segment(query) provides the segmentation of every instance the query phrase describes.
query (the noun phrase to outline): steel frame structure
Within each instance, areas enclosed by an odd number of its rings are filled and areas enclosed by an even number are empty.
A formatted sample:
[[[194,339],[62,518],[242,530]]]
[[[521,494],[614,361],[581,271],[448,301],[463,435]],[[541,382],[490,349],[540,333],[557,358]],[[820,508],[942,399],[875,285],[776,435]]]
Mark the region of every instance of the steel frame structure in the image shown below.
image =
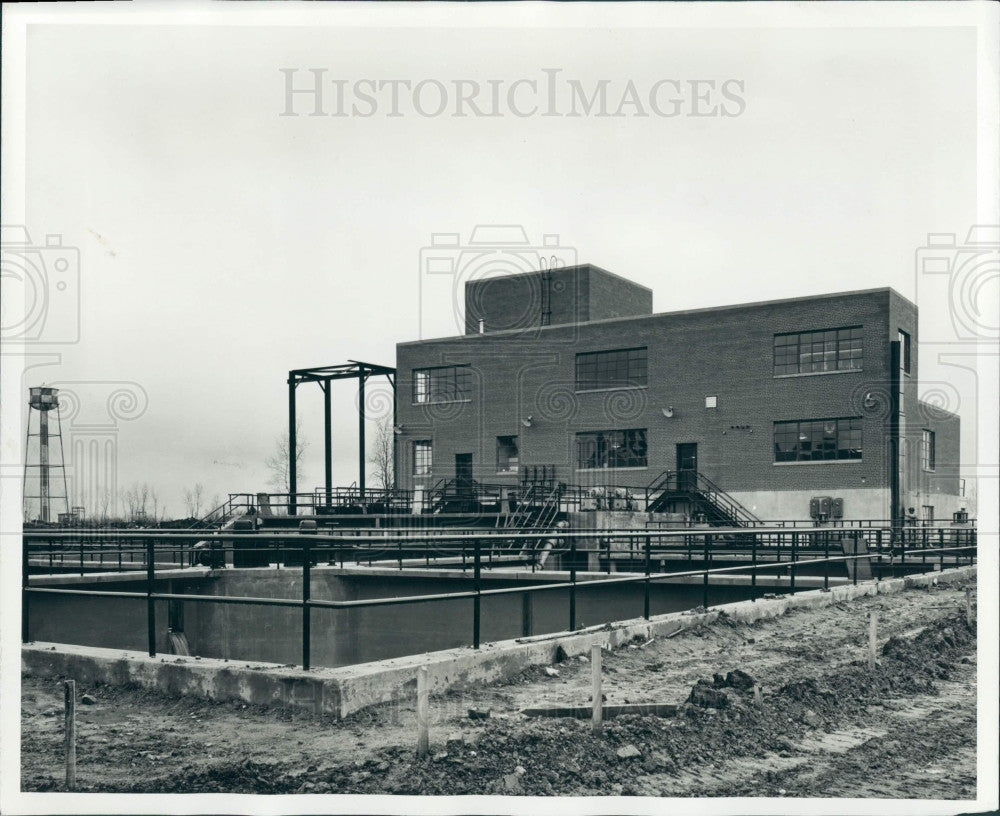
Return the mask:
[[[346,364],[290,370],[287,379],[288,390],[289,488],[290,498],[288,510],[289,515],[296,515],[297,472],[296,451],[296,389],[301,383],[315,382],[319,384],[324,394],[324,434],[325,490],[328,503],[332,500],[332,439],[331,416],[331,383],[336,380],[347,379],[357,379],[359,384],[358,401],[359,423],[358,427],[359,461],[358,485],[360,501],[365,501],[366,449],[365,442],[365,384],[370,376],[386,376],[392,386],[393,396],[393,425],[396,417],[396,401],[395,368],[350,359]]]

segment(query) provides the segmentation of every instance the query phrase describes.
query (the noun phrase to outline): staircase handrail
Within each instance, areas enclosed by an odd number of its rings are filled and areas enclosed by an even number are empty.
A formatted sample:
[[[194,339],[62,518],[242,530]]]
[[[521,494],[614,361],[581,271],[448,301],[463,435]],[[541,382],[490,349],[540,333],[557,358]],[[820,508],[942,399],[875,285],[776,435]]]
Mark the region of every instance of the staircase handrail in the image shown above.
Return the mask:
[[[717,486],[713,481],[698,471],[697,476],[697,483],[699,487],[699,491],[706,495],[709,500],[723,507],[735,520],[746,523],[759,523],[760,519],[737,500]]]
[[[671,479],[676,475],[676,471],[670,470],[665,470],[652,480],[645,488],[645,495],[646,505],[648,508],[650,501],[650,495],[655,492],[664,490]]]

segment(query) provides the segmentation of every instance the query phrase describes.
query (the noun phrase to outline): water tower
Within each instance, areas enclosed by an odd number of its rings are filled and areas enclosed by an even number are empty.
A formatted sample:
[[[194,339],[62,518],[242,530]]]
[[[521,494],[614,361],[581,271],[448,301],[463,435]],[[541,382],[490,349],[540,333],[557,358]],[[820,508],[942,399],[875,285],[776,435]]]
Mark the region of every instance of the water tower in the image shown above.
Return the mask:
[[[30,388],[29,407],[25,456],[24,491],[24,505],[26,517],[30,517],[30,500],[37,500],[39,505],[38,521],[46,523],[52,519],[52,507],[54,499],[65,506],[65,512],[69,515],[68,492],[59,411],[58,389],[43,386]],[[30,442],[34,436],[38,438],[37,461],[32,461],[33,446]],[[32,474],[31,487],[35,485],[34,475],[37,470],[37,494],[29,494],[29,474]],[[53,442],[58,438],[58,462],[52,462]],[[61,480],[62,493],[52,494],[53,483],[58,487]],[[50,426],[50,415],[53,411],[56,420],[54,432]],[[37,432],[32,433],[33,420],[37,413]]]

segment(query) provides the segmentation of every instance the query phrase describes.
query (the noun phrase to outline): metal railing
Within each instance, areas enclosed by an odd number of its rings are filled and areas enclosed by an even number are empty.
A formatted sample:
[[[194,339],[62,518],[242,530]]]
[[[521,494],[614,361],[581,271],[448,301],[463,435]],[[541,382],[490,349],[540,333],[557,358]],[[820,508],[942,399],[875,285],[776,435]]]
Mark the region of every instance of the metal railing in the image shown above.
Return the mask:
[[[643,617],[650,618],[650,588],[655,582],[702,577],[702,607],[709,608],[710,576],[750,573],[750,595],[756,600],[759,572],[787,575],[789,592],[796,592],[796,579],[803,569],[822,569],[824,588],[829,588],[831,566],[844,564],[849,580],[857,584],[860,560],[882,564],[887,558],[892,569],[920,571],[975,562],[977,550],[976,529],[915,528],[908,537],[890,529],[834,531],[823,529],[757,529],[746,544],[737,543],[747,530],[659,530],[565,531],[558,550],[568,564],[567,580],[491,589],[482,587],[482,568],[496,565],[490,545],[495,538],[537,540],[538,531],[457,533],[450,530],[434,536],[435,559],[452,558],[465,575],[471,568],[473,589],[443,593],[344,601],[311,598],[311,569],[323,560],[344,566],[348,561],[378,563],[380,555],[394,554],[401,570],[416,537],[396,534],[322,535],[303,533],[215,533],[207,538],[184,531],[24,531],[22,559],[22,642],[30,641],[30,597],[47,594],[146,600],[148,653],[156,656],[156,601],[238,604],[300,608],[302,617],[302,667],[311,668],[311,616],[314,609],[337,610],[401,605],[431,601],[472,600],[472,647],[480,648],[482,598],[505,594],[568,591],[568,631],[576,630],[576,593],[610,585],[643,584]],[[157,571],[188,567],[196,554],[217,566],[240,554],[276,559],[277,566],[294,564],[301,572],[302,589],[300,598],[268,598],[159,592],[156,587]],[[134,568],[145,580],[144,592],[30,586],[31,561],[53,564],[54,553],[78,555],[82,575],[88,555],[108,554],[107,544],[114,544],[112,563],[126,576]],[[626,553],[638,571],[611,577],[612,548],[607,549],[608,577],[577,580],[581,557],[596,552],[599,563],[602,544],[616,538],[628,540],[636,545]],[[653,564],[682,553],[695,568],[671,571],[653,571]],[[712,563],[741,554],[747,562],[714,567]],[[428,543],[422,549],[430,563]]]

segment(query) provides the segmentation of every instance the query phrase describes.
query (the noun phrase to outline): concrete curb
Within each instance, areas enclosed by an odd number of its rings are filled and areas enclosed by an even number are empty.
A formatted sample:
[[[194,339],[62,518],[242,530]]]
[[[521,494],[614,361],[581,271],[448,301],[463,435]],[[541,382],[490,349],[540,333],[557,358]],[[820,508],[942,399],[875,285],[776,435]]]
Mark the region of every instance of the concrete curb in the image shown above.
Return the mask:
[[[813,609],[867,596],[892,593],[936,583],[954,583],[976,578],[976,565],[944,571],[802,592],[795,595],[724,604],[704,612],[671,613],[649,619],[633,619],[581,630],[484,644],[479,651],[466,647],[331,669],[317,668],[307,672],[294,667],[207,658],[166,656],[151,658],[140,652],[50,643],[33,643],[22,646],[22,673],[46,677],[68,676],[84,683],[133,684],[175,695],[186,695],[267,705],[280,704],[344,717],[365,707],[392,701],[410,693],[419,666],[427,666],[429,689],[432,694],[493,682],[514,675],[531,666],[551,664],[560,645],[568,656],[588,654],[593,644],[613,649],[634,639],[645,640],[710,623],[724,616],[736,621],[747,622],[778,617],[793,609]]]

